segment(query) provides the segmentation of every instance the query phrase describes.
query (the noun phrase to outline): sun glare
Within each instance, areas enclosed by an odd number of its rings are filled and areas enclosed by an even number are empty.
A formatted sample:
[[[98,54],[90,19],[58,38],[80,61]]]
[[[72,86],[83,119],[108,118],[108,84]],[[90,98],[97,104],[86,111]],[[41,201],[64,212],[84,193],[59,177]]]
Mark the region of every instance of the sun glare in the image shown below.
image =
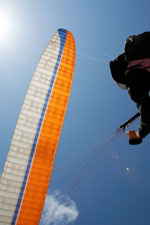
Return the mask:
[[[0,11],[0,42],[3,43],[9,40],[11,37],[13,29],[13,25],[12,18],[11,18],[9,13],[4,11]]]

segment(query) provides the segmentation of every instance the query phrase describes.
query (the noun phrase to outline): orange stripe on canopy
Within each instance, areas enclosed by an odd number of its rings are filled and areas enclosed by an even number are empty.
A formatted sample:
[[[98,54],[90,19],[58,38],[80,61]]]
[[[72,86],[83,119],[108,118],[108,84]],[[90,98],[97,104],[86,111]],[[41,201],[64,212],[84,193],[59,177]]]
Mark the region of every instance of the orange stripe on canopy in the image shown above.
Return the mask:
[[[38,140],[33,159],[29,174],[22,201],[18,217],[16,223],[18,225],[34,225],[39,224],[40,219],[44,204],[49,184],[55,157],[60,135],[68,102],[70,94],[71,87],[73,76],[75,61],[75,44],[74,39],[71,33],[67,30],[67,34],[64,48],[62,56],[52,91],[43,122]]]

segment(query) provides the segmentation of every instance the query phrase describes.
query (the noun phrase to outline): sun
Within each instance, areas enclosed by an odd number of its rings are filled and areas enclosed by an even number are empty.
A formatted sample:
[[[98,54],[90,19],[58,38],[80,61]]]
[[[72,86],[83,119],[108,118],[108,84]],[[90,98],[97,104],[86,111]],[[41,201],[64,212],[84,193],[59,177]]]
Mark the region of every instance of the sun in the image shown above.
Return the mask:
[[[6,11],[0,11],[0,42],[3,43],[7,41],[7,40],[11,38],[11,35],[13,28],[12,18],[11,18],[9,13]]]

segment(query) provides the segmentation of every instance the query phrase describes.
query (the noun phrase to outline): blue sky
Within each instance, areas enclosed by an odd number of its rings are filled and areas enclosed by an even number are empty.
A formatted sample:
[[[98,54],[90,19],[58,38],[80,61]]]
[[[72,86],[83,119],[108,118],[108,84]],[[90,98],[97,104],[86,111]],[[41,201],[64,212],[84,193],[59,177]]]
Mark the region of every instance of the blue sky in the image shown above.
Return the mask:
[[[114,83],[111,77],[108,62],[123,50],[124,42],[129,35],[141,33],[149,29],[150,13],[150,4],[149,0],[124,1],[116,0],[95,0],[91,1],[87,0],[48,0],[39,1],[37,0],[28,0],[24,1],[12,0],[0,0],[0,14],[4,14],[7,30],[0,29],[0,100],[1,107],[0,116],[0,141],[1,145],[0,156],[0,173],[2,172],[17,119],[29,84],[39,59],[45,47],[52,36],[58,28],[65,28],[69,30],[73,33],[76,43],[76,64],[73,85],[67,112],[62,131],[55,162],[57,166],[83,152],[112,135],[116,128],[130,117],[136,113],[136,108],[134,103],[130,99],[126,91],[119,89]],[[150,225],[150,219],[149,213],[150,207],[150,171],[149,160],[150,156],[149,147],[150,141],[149,136],[144,139],[142,144],[138,146],[129,146],[126,135],[122,134],[116,141],[94,169],[73,196],[69,195],[64,198],[68,207],[63,207],[62,194],[62,190],[65,183],[65,178],[63,182],[58,185],[57,177],[53,174],[48,193],[47,204],[44,215],[47,219],[47,222],[42,219],[40,224],[50,225],[48,214],[54,224],[97,225],[101,224],[104,225]],[[78,159],[67,165],[60,170],[60,174],[65,177],[66,171],[76,170],[78,168],[82,169],[82,165],[85,160],[94,158],[94,150],[79,159]],[[48,209],[54,204],[54,210],[58,201],[60,204],[57,220]],[[73,171],[72,176],[66,175],[67,182],[73,183]],[[102,151],[108,146],[99,146],[95,151]],[[136,129],[138,122],[137,120],[130,128]],[[63,216],[66,212],[67,217],[66,222]],[[126,167],[130,169],[128,173]]]

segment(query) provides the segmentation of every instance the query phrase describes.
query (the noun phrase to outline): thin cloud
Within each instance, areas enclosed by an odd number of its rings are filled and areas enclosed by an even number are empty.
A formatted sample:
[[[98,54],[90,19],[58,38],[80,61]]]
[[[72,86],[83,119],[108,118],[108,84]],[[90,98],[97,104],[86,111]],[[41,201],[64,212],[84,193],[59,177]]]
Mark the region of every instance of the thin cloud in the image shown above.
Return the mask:
[[[41,224],[48,225],[63,225],[68,224],[75,221],[77,218],[79,214],[78,210],[74,201],[72,201],[69,197],[62,195],[61,195],[59,191],[56,191],[52,194],[47,195],[46,202],[44,208],[42,217],[41,222]]]

